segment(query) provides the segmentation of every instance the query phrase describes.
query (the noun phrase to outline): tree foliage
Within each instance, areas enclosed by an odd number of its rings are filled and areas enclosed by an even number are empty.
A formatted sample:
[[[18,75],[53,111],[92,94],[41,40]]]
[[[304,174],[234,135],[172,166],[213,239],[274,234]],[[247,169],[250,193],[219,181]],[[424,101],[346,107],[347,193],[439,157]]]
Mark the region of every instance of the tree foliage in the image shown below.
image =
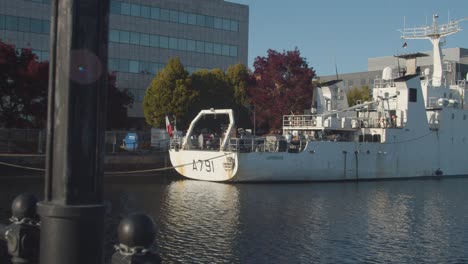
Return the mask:
[[[143,107],[145,118],[147,123],[154,127],[164,127],[165,115],[170,113],[176,116],[178,125],[185,126],[190,121],[188,115],[189,111],[193,106],[195,101],[199,94],[199,92],[192,89],[191,82],[188,72],[186,71],[178,58],[169,59],[167,66],[159,72],[152,81],[146,92],[143,102]]]
[[[48,78],[48,62],[38,62],[36,55],[32,53],[30,49],[23,49],[17,52],[13,45],[6,44],[0,41],[0,125],[10,128],[31,128],[44,127],[46,119],[47,94]]]
[[[251,102],[255,107],[257,126],[266,130],[273,129],[279,129],[282,124],[282,115],[294,113],[302,113],[303,110],[310,107],[313,89],[312,80],[315,75],[315,71],[311,68],[309,68],[305,58],[301,57],[298,49],[291,51],[284,51],[280,53],[274,50],[268,50],[266,57],[257,57],[254,62],[254,70],[252,78],[253,85],[251,85],[248,92]]]
[[[354,87],[348,90],[346,93],[349,106],[354,106],[359,99],[361,102],[370,101],[372,98],[371,91],[368,86],[363,86],[359,88],[358,87]]]
[[[186,71],[178,58],[170,60],[165,68],[156,75],[146,93],[143,105],[147,123],[155,127],[163,127],[166,113],[177,116],[177,125],[179,129],[183,129],[187,128],[191,120],[197,115],[200,110],[213,108],[218,109],[234,109],[235,113],[236,123],[245,125],[249,120],[247,111],[249,102],[247,91],[249,76],[249,70],[243,65],[239,64],[229,67],[225,73],[222,69],[202,70],[195,72],[191,75]]]
[[[13,45],[6,44],[0,41],[0,125],[10,128],[44,128],[46,123],[47,115],[48,76],[49,66],[49,62],[38,62],[36,55],[31,52],[31,49],[22,49],[18,52]],[[116,84],[116,78],[114,74],[108,74],[108,111],[107,128],[124,128],[127,124],[127,107],[132,106],[133,100],[127,89],[121,90],[117,89]]]

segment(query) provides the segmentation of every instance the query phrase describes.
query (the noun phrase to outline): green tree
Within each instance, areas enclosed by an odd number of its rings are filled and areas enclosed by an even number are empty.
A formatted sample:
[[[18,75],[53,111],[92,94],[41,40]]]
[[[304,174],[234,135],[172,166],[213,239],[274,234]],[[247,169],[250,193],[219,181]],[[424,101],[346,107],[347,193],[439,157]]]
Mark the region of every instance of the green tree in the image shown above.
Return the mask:
[[[236,122],[239,127],[248,128],[252,127],[251,116],[252,118],[251,103],[248,94],[248,90],[250,77],[250,73],[248,69],[245,65],[241,64],[238,64],[231,66],[227,69],[226,74],[230,84],[233,88],[235,105],[234,107]]]
[[[369,87],[367,86],[363,86],[361,87],[354,87],[348,90],[346,93],[349,106],[354,106],[359,99],[361,102],[370,101],[372,98],[371,91]]]
[[[188,114],[195,101],[199,95],[199,92],[192,89],[191,83],[188,72],[186,71],[178,58],[169,59],[167,66],[159,72],[152,81],[146,92],[143,102],[143,107],[145,118],[147,123],[154,127],[164,127],[166,114],[174,114],[177,118],[177,126],[186,127],[190,121]]]

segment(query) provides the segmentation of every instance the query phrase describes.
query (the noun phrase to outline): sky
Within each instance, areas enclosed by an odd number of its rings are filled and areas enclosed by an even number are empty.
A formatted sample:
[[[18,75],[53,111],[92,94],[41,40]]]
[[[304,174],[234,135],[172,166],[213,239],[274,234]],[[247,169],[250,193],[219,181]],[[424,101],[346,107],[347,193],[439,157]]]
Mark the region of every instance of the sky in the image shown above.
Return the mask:
[[[320,76],[335,74],[335,62],[339,73],[346,73],[367,71],[367,59],[371,57],[380,57],[419,51],[432,51],[432,46],[429,40],[408,40],[406,49],[401,48],[404,41],[400,38],[401,34],[397,31],[403,28],[404,24],[408,27],[416,27],[432,23],[432,14],[439,14],[439,24],[447,23],[449,17],[455,19],[468,18],[468,0],[393,0],[389,1],[383,0],[228,0],[231,2],[249,5],[249,44],[248,67],[252,69],[254,60],[257,56],[266,56],[268,48],[279,51],[292,50],[297,47],[308,63],[316,72]],[[464,30],[456,34],[447,37],[446,48],[461,47],[468,48],[468,19],[460,24]]]

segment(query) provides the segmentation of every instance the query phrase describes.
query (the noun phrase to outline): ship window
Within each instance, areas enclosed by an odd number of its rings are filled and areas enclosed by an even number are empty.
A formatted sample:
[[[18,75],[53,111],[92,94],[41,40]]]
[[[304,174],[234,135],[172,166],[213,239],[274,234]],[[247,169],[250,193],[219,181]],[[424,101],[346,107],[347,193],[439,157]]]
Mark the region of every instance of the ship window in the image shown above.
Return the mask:
[[[417,102],[417,90],[414,88],[409,88],[409,102]]]
[[[374,134],[373,137],[373,142],[381,142],[381,138],[380,134]]]
[[[365,134],[364,137],[364,142],[372,142],[373,140],[372,134]]]

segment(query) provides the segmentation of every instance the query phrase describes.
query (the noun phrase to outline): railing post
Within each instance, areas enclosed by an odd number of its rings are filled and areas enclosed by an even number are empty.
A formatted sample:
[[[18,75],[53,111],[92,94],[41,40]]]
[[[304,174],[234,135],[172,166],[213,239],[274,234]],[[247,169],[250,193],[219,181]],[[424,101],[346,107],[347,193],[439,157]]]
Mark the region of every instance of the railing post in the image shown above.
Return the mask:
[[[104,244],[104,230],[103,175],[105,118],[106,114],[108,24],[109,16],[109,0],[52,0],[51,9],[49,91],[48,100],[47,146],[44,200],[37,205],[41,220],[40,264],[102,264],[104,260],[103,248]]]

